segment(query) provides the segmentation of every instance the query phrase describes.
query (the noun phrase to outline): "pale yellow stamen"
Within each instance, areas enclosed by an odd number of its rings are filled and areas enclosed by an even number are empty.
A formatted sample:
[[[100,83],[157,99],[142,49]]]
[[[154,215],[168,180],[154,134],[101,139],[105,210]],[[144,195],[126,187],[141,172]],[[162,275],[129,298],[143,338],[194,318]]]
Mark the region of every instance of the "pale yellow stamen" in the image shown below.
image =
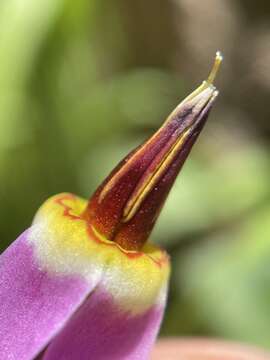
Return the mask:
[[[190,132],[190,129],[187,129],[182,135],[180,139],[176,142],[168,153],[160,163],[157,167],[155,171],[146,178],[141,187],[136,193],[128,202],[124,210],[123,215],[123,222],[127,222],[135,215],[143,201],[149,193],[154,187],[162,175],[173,161],[177,152],[182,145],[185,140],[188,136]]]

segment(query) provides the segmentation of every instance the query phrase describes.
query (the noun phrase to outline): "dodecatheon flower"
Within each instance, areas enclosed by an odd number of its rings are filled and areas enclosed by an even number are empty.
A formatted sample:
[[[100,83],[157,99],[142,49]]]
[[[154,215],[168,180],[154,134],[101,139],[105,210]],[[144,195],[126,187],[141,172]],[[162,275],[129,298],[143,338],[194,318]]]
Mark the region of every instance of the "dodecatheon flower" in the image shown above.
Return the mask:
[[[88,201],[69,193],[56,195],[45,202],[36,213],[32,225],[0,256],[0,360],[28,360],[33,359],[56,360],[146,359],[157,335],[165,308],[170,270],[169,258],[165,251],[149,242],[149,236],[170,189],[204,124],[218,92],[212,84],[222,58],[218,52],[215,63],[208,79],[196,90],[177,106],[162,126],[151,138],[128,155],[113,171]]]

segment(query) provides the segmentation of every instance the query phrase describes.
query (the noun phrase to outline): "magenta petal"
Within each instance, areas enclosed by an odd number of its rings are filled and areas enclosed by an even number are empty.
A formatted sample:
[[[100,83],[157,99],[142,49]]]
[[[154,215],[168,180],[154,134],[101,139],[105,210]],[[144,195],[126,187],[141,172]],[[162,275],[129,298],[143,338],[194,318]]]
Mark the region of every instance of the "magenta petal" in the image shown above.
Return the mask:
[[[0,256],[0,359],[21,360],[29,360],[34,358],[48,343],[52,338],[63,326],[67,320],[74,312],[89,293],[89,286],[83,279],[78,276],[57,275],[48,273],[40,269],[35,259],[32,246],[28,243],[27,238],[29,231],[28,229]]]
[[[90,286],[88,282],[78,275],[66,275],[44,270],[44,266],[40,267],[35,255],[33,244],[28,241],[31,229],[24,232],[0,257],[0,360],[32,360],[39,355],[46,360],[86,360],[93,359],[97,360],[106,359],[118,360],[127,359],[147,359],[159,329],[165,304],[165,296],[145,309],[128,311],[118,298],[113,297],[107,287],[112,285],[106,276],[98,285]],[[132,309],[131,303],[127,308]]]
[[[91,359],[98,360],[121,360],[125,359],[132,360],[141,360],[148,359],[150,351],[158,331],[163,313],[163,309],[159,306],[154,306],[142,314],[134,315],[121,310],[114,302],[111,296],[103,290],[97,288],[82,305],[79,309],[72,317],[61,332],[55,338],[46,351],[42,358],[44,360],[87,360]]]

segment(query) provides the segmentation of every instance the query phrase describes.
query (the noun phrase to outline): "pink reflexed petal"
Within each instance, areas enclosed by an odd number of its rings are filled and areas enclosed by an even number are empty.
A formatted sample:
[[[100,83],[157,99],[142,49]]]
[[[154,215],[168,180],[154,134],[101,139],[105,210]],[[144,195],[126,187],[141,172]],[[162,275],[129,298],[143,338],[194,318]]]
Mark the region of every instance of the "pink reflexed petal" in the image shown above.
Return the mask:
[[[107,359],[114,360],[143,360],[149,358],[149,353],[157,335],[162,317],[163,313],[163,308],[154,306],[142,314],[133,316],[117,307],[110,295],[98,287],[88,298],[76,313],[72,317],[61,332],[48,347],[42,358],[44,360],[87,360],[91,359],[98,360],[103,360]]]
[[[40,269],[34,257],[32,246],[28,243],[27,239],[29,232],[28,228],[0,257],[0,359],[11,360],[28,360],[32,359],[46,346],[88,295],[92,289],[83,279],[78,276],[69,276],[50,274]]]

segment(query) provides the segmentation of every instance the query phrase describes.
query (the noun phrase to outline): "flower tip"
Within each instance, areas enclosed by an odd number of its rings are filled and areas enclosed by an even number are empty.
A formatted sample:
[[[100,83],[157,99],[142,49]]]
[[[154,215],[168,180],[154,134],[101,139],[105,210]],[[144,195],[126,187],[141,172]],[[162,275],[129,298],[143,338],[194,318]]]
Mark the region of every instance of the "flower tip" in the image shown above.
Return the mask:
[[[221,52],[217,50],[214,63],[209,75],[206,81],[209,84],[213,84],[214,81],[219,70],[221,64],[223,60],[223,56]]]
[[[219,50],[217,51],[216,52],[216,58],[220,58],[219,59],[222,63],[223,59],[223,55],[221,51]]]
[[[182,106],[184,103],[188,103],[189,102],[198,96],[198,95],[207,98],[207,95],[205,91],[206,90],[210,91],[212,94],[214,100],[218,94],[216,88],[213,84],[214,81],[219,70],[221,64],[223,60],[223,56],[221,52],[217,50],[213,66],[207,79],[203,81],[201,85],[196,89],[180,103],[178,107]]]

